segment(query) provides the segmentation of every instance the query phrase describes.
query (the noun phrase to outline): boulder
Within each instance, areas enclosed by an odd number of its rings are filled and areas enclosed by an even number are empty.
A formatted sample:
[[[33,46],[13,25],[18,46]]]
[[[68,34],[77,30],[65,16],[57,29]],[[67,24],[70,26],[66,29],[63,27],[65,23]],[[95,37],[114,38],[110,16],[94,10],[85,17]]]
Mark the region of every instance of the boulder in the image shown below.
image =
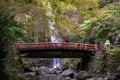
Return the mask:
[[[64,70],[60,75],[64,77],[68,77],[68,75],[71,79],[72,78],[74,77],[74,71],[71,69],[66,69],[68,70]]]
[[[42,75],[50,74],[53,73],[49,70],[50,69],[44,66],[41,66],[40,69],[40,71]]]
[[[64,80],[70,80],[72,79],[68,76],[69,77],[65,77]]]
[[[24,74],[26,75],[24,76],[35,76],[35,72],[28,72]]]
[[[30,71],[31,70],[34,72],[39,71],[39,68],[37,67],[30,67]]]
[[[43,76],[43,80],[63,80],[61,76],[54,74],[48,74]]]
[[[88,78],[90,79],[85,79],[88,80],[98,80],[95,78]]]
[[[79,72],[78,73],[76,77],[77,80],[85,80],[91,76],[85,71],[81,71]]]
[[[99,78],[96,80],[106,80],[103,78]]]

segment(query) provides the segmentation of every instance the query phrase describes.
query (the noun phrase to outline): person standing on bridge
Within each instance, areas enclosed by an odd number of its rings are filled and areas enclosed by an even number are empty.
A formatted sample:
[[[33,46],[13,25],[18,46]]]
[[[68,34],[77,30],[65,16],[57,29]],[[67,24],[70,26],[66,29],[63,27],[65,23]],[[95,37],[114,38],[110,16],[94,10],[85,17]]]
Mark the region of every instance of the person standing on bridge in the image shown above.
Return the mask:
[[[101,40],[98,44],[98,46],[99,50],[103,50],[104,48],[104,44]]]
[[[111,45],[109,40],[106,40],[104,46],[105,50],[110,50],[110,47]]]

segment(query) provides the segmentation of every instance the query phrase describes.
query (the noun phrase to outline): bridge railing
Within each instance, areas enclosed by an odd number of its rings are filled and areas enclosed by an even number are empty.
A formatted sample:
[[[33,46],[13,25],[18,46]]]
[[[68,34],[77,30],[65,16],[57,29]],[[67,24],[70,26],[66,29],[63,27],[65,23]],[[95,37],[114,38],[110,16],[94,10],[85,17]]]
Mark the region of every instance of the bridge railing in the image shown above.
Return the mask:
[[[120,43],[116,44],[114,44],[113,47],[115,47],[120,48]]]
[[[67,48],[80,49],[86,49],[93,50],[97,51],[98,49],[98,45],[96,44],[86,44],[78,43],[74,43],[68,42],[70,43],[66,42],[59,42],[55,43],[51,42],[40,42],[36,43],[16,43],[15,42],[14,47],[18,49],[21,49],[26,48],[24,49],[31,48],[59,48],[57,47]]]

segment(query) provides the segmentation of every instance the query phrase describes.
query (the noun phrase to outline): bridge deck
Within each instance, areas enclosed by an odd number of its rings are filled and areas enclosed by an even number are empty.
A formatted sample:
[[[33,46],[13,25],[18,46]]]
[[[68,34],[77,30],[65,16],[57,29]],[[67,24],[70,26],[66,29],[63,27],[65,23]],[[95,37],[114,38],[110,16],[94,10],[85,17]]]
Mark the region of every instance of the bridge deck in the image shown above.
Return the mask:
[[[87,44],[73,43],[69,43],[65,42],[57,43],[45,42],[42,42],[38,43],[16,43],[14,44],[15,48],[19,50],[20,54],[26,54],[26,57],[35,58],[43,57],[47,57],[51,58],[56,57],[62,58],[69,57],[85,57],[90,56],[94,54],[94,52],[98,50],[98,48],[96,44]]]

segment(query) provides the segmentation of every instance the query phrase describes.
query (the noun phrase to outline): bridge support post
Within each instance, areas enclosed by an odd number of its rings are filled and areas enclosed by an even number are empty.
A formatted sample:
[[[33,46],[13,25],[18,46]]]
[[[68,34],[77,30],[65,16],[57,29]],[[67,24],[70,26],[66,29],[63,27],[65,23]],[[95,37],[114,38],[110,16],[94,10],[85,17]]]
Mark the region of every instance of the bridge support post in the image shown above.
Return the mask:
[[[92,57],[85,57],[87,58],[82,58],[81,61],[81,71],[88,70],[89,66],[88,63],[89,65],[90,59]]]

